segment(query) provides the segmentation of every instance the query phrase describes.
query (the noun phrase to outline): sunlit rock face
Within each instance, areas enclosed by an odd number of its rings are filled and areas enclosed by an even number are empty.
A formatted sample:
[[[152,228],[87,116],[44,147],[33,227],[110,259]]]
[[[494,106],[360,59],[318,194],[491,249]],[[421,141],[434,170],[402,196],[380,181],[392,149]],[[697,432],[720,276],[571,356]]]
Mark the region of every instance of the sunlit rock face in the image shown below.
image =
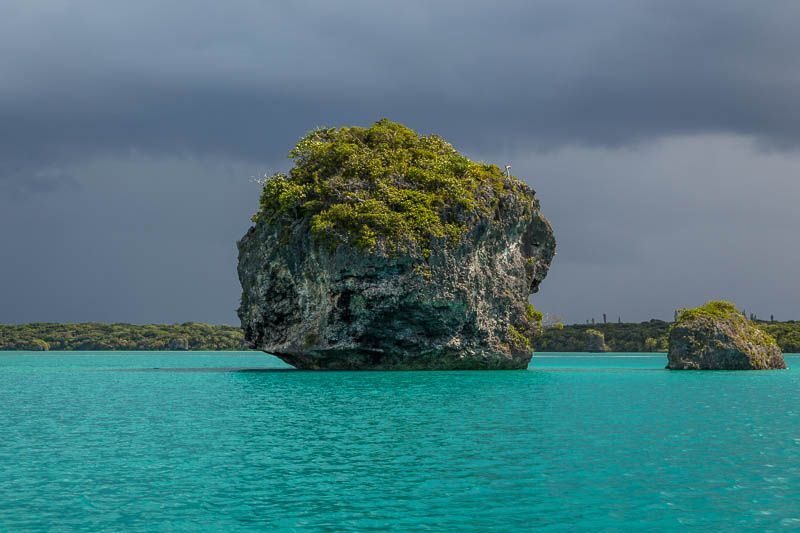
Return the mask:
[[[316,143],[288,176],[273,178],[265,187],[261,211],[239,244],[238,272],[243,291],[239,314],[247,342],[252,347],[275,355],[301,369],[525,369],[532,355],[528,340],[537,327],[527,301],[546,275],[556,247],[553,232],[529,186],[495,166],[470,162],[437,137],[432,141],[385,120],[370,128],[326,130],[314,137]],[[351,157],[360,157],[357,168],[386,169],[376,176],[348,170]],[[287,204],[275,200],[275,196],[300,188],[300,197]],[[433,142],[432,156],[415,158],[417,148],[428,149]],[[356,140],[342,149],[342,130]],[[404,142],[392,144],[393,134],[405,135]],[[457,197],[451,196],[452,187],[462,187]],[[339,152],[347,154],[345,160],[335,160]],[[394,160],[404,161],[392,169]]]
[[[667,368],[678,370],[752,370],[783,369],[787,368],[779,346],[771,336],[754,325],[730,303],[712,301],[699,308],[683,310],[670,332]]]

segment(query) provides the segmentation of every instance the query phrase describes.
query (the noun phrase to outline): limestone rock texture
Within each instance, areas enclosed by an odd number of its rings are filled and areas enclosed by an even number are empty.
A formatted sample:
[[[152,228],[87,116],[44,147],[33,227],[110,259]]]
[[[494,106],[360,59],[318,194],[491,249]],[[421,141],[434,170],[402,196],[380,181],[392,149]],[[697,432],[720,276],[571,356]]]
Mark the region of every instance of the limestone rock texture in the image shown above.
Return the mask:
[[[525,369],[532,357],[529,339],[537,327],[528,298],[545,278],[555,251],[554,234],[529,186],[495,166],[470,162],[438,138],[420,137],[401,126],[383,120],[368,130],[359,128],[316,131],[305,137],[319,143],[304,153],[289,176],[275,176],[265,186],[261,213],[239,243],[238,274],[243,290],[239,314],[248,346],[267,352],[300,369],[359,370]],[[367,176],[347,171],[353,155],[381,160],[368,168],[383,168],[406,152],[434,143],[433,157],[420,160],[412,158],[403,167]],[[277,205],[274,196],[295,186],[304,187],[300,200]],[[320,152],[326,154],[346,152],[346,157],[323,169],[312,165]],[[411,170],[416,165],[422,169],[446,169],[425,181]],[[423,202],[413,207],[394,201],[401,197]],[[356,148],[339,148],[352,135]],[[455,163],[437,167],[440,155]],[[445,184],[442,188],[427,187],[433,179]],[[457,197],[447,196],[468,181]],[[436,199],[429,201],[418,194],[434,195]],[[315,168],[313,175],[302,169]],[[424,207],[430,205],[435,218]]]
[[[585,331],[585,342],[584,351],[593,353],[608,352],[610,348],[605,344],[604,333],[594,329],[590,329]]]
[[[168,346],[169,350],[174,351],[185,351],[189,349],[189,343],[187,337],[176,337],[169,340]]]
[[[754,325],[729,302],[712,301],[699,308],[682,310],[677,322],[672,326],[669,336],[668,361],[667,368],[677,370],[752,370],[783,369],[787,368],[779,346],[771,336]]]

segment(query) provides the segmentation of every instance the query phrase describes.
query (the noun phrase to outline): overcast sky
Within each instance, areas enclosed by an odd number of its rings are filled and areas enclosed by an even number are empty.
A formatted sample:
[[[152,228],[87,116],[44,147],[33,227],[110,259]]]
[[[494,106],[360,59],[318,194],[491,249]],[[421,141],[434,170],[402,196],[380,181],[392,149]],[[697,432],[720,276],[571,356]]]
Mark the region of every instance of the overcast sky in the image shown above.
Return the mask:
[[[511,165],[515,174],[533,186],[556,233],[558,255],[533,302],[536,308],[563,316],[567,323],[598,319],[633,321],[671,317],[674,309],[723,298],[761,316],[800,320],[800,249],[797,231],[800,224],[800,1],[780,1],[495,1],[309,2],[217,1],[1,0],[0,15],[0,323],[37,321],[167,323],[191,321],[235,324],[239,293],[235,242],[247,229],[260,192],[249,176],[289,169],[287,154],[302,134],[316,126],[368,125],[384,116],[423,133],[439,133],[471,159]]]

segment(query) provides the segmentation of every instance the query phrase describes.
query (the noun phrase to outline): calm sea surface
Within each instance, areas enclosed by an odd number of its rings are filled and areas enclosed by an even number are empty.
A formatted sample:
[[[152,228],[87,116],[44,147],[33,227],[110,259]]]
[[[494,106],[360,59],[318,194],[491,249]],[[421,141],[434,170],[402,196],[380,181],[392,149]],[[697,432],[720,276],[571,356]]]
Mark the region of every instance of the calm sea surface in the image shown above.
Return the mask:
[[[684,372],[663,370],[667,357],[537,356],[528,371],[459,372],[299,372],[264,354],[74,353],[50,355],[17,352],[0,356],[0,530],[394,530],[665,530],[689,528],[708,531],[800,529],[800,356],[787,356],[788,371],[746,372]]]

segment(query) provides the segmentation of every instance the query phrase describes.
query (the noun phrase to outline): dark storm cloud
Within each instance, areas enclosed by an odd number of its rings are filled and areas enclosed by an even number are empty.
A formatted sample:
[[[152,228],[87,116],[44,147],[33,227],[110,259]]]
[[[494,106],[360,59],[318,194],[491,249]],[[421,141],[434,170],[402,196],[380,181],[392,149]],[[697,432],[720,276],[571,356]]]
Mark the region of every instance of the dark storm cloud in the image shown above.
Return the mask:
[[[758,301],[757,282],[746,283],[755,262],[706,245],[709,240],[731,241],[742,230],[752,239],[767,227],[738,225],[739,209],[708,210],[726,182],[743,192],[759,170],[747,166],[747,143],[721,141],[718,155],[740,161],[712,184],[702,167],[678,183],[672,179],[675,162],[698,148],[672,144],[661,153],[646,148],[664,137],[756,139],[757,146],[792,155],[800,139],[800,109],[793,103],[799,88],[800,2],[694,1],[411,2],[109,1],[12,1],[0,5],[0,243],[7,259],[0,264],[0,322],[38,320],[233,321],[237,295],[234,240],[242,234],[257,203],[257,189],[246,181],[249,175],[287,168],[286,152],[305,131],[321,125],[369,124],[384,116],[425,132],[438,132],[471,157],[514,164],[514,172],[529,179],[542,196],[544,209],[555,225],[560,249],[552,275],[539,297],[552,310],[580,320],[584,308],[598,309],[618,293],[623,316],[640,318],[681,304],[673,300],[682,270],[677,256],[659,256],[659,246],[673,245],[706,257],[713,268],[739,261],[731,275],[706,274],[718,289],[751,287],[740,297]],[[779,212],[781,228],[800,224],[792,200],[797,163],[770,165],[775,174],[759,211],[762,221]],[[784,295],[762,305],[790,312],[785,284],[792,274],[776,266],[772,295]],[[660,219],[682,212],[680,231],[667,232],[650,218],[656,211]],[[649,155],[639,164],[624,164],[637,150]],[[672,211],[652,210],[668,197]],[[702,292],[703,277],[690,286]],[[767,251],[776,259],[779,242]],[[647,276],[662,271],[661,282]]]
[[[800,74],[795,52],[800,46],[800,34],[795,27],[800,4],[780,1],[758,4],[726,0],[715,2],[501,2],[489,7],[483,2],[322,3],[186,2],[23,2],[6,4],[0,40],[3,49],[0,109],[3,159],[18,164],[131,148],[155,152],[214,152],[256,158],[285,151],[286,141],[319,124],[368,123],[384,115],[444,135],[466,147],[488,149],[510,143],[547,148],[565,143],[615,145],[675,133],[700,132],[734,132],[792,146],[800,137],[800,109],[793,104]]]

